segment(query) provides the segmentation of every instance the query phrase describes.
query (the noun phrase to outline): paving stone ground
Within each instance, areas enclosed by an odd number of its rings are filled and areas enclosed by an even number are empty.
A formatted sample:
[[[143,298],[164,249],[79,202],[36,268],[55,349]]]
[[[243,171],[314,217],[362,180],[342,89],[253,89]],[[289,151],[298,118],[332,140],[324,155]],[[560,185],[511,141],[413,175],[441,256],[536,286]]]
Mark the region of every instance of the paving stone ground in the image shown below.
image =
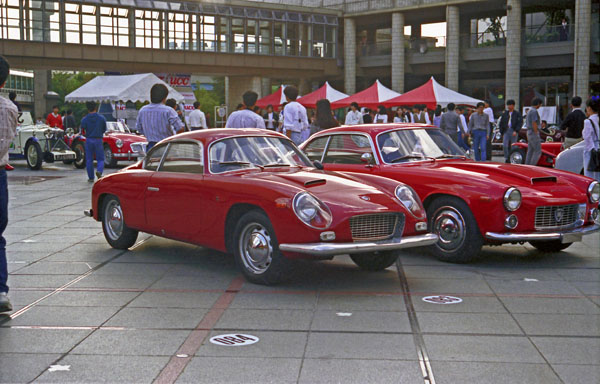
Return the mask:
[[[61,165],[45,165],[44,171],[28,171],[23,161],[15,161],[16,170],[9,174],[10,222],[6,231],[10,293],[15,309],[12,316],[0,316],[0,383],[48,382],[148,383],[152,382],[219,383],[425,383],[424,370],[431,373],[435,383],[600,383],[600,235],[593,235],[559,253],[545,256],[526,244],[484,248],[482,259],[470,265],[455,265],[438,262],[424,249],[403,252],[399,265],[378,273],[360,272],[346,256],[323,262],[301,262],[290,282],[271,288],[243,282],[231,257],[195,246],[141,234],[139,244],[129,251],[112,250],[104,240],[100,224],[81,215],[90,206],[90,189],[84,171]],[[229,333],[242,333],[258,337],[260,341],[249,346],[227,347],[209,343],[210,337]],[[423,302],[422,297],[443,294],[463,298],[460,304],[440,305]]]

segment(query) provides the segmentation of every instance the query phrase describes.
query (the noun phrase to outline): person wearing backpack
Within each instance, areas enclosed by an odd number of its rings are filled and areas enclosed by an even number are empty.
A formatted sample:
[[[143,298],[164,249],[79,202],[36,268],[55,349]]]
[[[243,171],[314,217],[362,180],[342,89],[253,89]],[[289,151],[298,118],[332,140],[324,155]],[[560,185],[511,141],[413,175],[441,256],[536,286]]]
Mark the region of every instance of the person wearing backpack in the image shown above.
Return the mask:
[[[598,151],[600,151],[600,129],[598,113],[600,108],[600,96],[597,95],[590,98],[587,102],[586,114],[588,117],[584,122],[584,126],[582,134],[584,142],[584,149],[583,153],[584,161],[584,175],[600,182],[600,168],[590,170],[590,162],[594,163],[591,158],[595,155],[598,160]],[[595,163],[600,166],[600,164],[597,159]]]

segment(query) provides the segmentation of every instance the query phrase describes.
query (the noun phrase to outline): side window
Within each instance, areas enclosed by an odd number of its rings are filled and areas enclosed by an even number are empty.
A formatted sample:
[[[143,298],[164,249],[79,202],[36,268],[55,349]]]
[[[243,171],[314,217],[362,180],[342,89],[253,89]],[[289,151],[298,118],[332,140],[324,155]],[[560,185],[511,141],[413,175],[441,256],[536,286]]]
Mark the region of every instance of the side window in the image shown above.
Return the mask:
[[[319,160],[320,161],[326,146],[329,136],[324,136],[326,137],[321,137],[316,139],[312,141],[304,148],[304,152],[311,161]]]
[[[167,154],[159,171],[162,172],[198,173],[203,173],[202,147],[197,143],[171,143],[168,150]]]
[[[324,159],[323,163],[346,164],[362,164],[361,157],[364,153],[370,153],[372,157],[373,155],[369,139],[363,135],[341,134],[333,136]]]
[[[168,145],[164,144],[159,147],[152,148],[146,157],[144,167],[147,170],[156,171],[159,165],[164,153]]]

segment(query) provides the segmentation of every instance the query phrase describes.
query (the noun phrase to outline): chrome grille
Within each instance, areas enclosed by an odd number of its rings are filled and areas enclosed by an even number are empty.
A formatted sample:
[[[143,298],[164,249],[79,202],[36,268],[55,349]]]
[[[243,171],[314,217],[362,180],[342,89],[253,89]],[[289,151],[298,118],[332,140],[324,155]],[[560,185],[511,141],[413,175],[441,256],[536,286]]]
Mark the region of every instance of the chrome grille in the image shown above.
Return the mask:
[[[389,238],[395,233],[399,220],[399,215],[394,213],[386,213],[384,214],[374,214],[355,216],[350,219],[351,234],[354,241],[377,240],[381,240]]]
[[[537,207],[535,215],[535,229],[547,229],[567,226],[576,222],[577,218],[578,207],[577,203],[572,205],[550,206]]]

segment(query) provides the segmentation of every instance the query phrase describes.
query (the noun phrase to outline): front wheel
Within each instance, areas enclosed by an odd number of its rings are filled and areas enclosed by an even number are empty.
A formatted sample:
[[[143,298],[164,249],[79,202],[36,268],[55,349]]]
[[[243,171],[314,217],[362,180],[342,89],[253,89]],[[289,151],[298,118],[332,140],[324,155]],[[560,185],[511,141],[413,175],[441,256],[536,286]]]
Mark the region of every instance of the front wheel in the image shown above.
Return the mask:
[[[104,156],[105,166],[113,168],[117,166],[118,160],[115,158],[109,145],[104,145]]]
[[[509,160],[511,164],[525,164],[526,156],[526,151],[521,148],[512,148],[509,155]]]
[[[74,166],[78,169],[82,169],[86,167],[85,148],[83,142],[79,141],[77,141],[74,145],[73,143],[72,149],[75,153],[76,154],[76,158],[73,162]]]
[[[28,167],[32,170],[37,170],[41,169],[43,161],[43,154],[42,149],[39,143],[32,140],[32,141],[28,142],[25,148],[26,159]]]
[[[398,253],[395,251],[387,251],[385,252],[364,253],[356,254],[351,254],[350,257],[354,263],[362,269],[368,271],[380,271],[385,269],[389,267],[395,263],[398,257]]]
[[[569,247],[573,243],[563,243],[559,240],[553,240],[549,241],[531,241],[530,244],[537,249],[542,252],[547,253],[554,253],[559,252]]]
[[[126,225],[119,199],[115,196],[109,196],[104,199],[102,213],[102,225],[104,234],[107,241],[113,248],[125,250],[134,245],[138,236],[138,231],[130,228]]]
[[[234,234],[234,254],[237,265],[247,280],[255,284],[268,285],[279,283],[287,278],[290,262],[279,252],[278,243],[273,228],[267,216],[263,213],[259,211],[250,211],[241,217],[236,226]]]
[[[436,199],[427,207],[427,214],[429,221],[429,228],[440,238],[436,244],[431,246],[434,254],[439,260],[454,263],[467,263],[477,258],[483,244],[483,238],[476,221],[471,211],[464,201],[454,197],[449,196],[445,196]]]

